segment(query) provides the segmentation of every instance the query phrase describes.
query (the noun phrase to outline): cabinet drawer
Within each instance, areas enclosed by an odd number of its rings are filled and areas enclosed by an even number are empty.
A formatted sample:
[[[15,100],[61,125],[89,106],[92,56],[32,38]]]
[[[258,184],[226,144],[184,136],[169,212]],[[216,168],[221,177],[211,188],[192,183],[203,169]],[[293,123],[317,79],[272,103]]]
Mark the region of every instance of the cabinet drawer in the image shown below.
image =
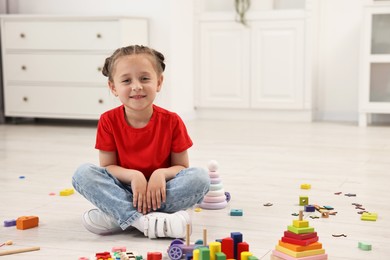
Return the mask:
[[[5,73],[5,78],[8,84],[17,81],[53,82],[74,82],[87,83],[92,82],[106,84],[107,78],[103,76],[101,71],[104,64],[105,58],[109,55],[67,54],[6,54],[4,58],[7,65],[4,69]]]
[[[7,97],[5,101],[5,112],[6,116],[24,116],[63,118],[73,118],[98,119],[103,112],[120,105],[118,99],[110,92],[108,88],[100,87],[46,87],[24,86],[12,86],[4,90]]]
[[[120,23],[116,21],[54,21],[4,21],[5,49],[30,49],[35,50],[39,49],[52,50],[75,50],[79,49],[84,50],[112,50],[117,48],[120,41]]]

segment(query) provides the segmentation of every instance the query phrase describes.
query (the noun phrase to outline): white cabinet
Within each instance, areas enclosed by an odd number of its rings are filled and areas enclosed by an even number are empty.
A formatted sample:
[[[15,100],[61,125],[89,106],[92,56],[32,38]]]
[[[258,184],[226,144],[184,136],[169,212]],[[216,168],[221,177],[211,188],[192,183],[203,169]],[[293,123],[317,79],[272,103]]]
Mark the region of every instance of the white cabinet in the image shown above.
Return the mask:
[[[5,117],[33,117],[79,119],[98,119],[101,113],[120,104],[119,101],[111,94],[107,86],[107,78],[102,75],[101,71],[105,60],[116,48],[133,44],[148,44],[147,20],[140,18],[111,17],[37,16],[11,15],[1,16],[1,36],[3,63],[3,72]]]
[[[371,114],[390,114],[390,1],[384,1],[383,3],[367,6],[364,11],[361,52],[361,71],[359,99],[359,126],[365,126],[371,122]]]
[[[223,118],[225,112],[227,118],[236,115],[241,118],[249,113],[255,116],[271,111],[278,113],[287,111],[286,116],[291,118],[291,111],[299,113],[303,121],[310,121],[312,117],[312,104],[310,73],[311,69],[310,58],[311,49],[307,47],[310,30],[308,24],[309,18],[304,10],[260,11],[247,14],[247,27],[235,21],[233,14],[225,10],[217,12],[213,6],[212,11],[208,11],[198,14],[197,23],[198,27],[197,56],[196,108],[201,117],[216,117]],[[205,1],[199,9],[204,10],[207,6]]]

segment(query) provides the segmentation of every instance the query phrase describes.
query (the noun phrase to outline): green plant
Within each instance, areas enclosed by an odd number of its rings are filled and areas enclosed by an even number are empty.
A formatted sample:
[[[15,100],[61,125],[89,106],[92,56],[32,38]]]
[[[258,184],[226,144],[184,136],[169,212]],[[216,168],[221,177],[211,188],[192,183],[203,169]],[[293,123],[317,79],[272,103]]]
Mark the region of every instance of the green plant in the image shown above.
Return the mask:
[[[249,10],[251,2],[249,1],[251,0],[235,0],[235,9],[238,16],[238,22],[242,23],[242,24],[247,26],[247,24],[245,16],[246,12]]]

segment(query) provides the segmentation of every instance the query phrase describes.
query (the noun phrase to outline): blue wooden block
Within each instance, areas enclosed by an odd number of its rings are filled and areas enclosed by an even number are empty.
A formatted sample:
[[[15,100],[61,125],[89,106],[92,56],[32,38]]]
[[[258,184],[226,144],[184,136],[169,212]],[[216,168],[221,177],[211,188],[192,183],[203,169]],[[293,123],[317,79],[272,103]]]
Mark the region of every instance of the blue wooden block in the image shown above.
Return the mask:
[[[305,205],[304,207],[304,211],[307,212],[315,212],[315,207],[312,205]]]
[[[243,216],[243,212],[242,209],[231,209],[230,214],[230,216]]]

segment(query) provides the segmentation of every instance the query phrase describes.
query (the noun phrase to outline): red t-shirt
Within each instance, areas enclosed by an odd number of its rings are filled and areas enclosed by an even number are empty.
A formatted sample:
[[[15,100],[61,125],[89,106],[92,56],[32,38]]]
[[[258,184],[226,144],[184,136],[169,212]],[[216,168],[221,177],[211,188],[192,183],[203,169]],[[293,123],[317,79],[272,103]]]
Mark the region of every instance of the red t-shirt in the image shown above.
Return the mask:
[[[161,168],[166,168],[171,166],[171,152],[179,153],[184,151],[191,147],[193,143],[181,118],[175,113],[166,110],[157,106],[153,105],[153,114],[148,124],[143,128],[134,128],[126,123],[125,117],[124,106],[123,105],[106,112],[102,114],[98,123],[96,142],[95,148],[100,150],[107,151],[116,152],[119,166],[129,169],[133,169],[141,171],[145,176],[148,179],[155,170]]]

